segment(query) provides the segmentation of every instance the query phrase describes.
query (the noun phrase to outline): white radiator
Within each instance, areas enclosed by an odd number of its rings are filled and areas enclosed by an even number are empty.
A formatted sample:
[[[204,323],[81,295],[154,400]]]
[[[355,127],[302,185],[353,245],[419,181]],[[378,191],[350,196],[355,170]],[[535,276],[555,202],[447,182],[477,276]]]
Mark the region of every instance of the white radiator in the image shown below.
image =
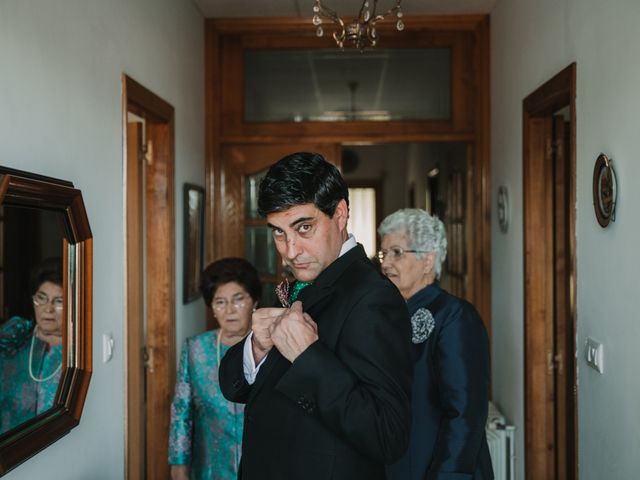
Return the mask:
[[[486,434],[495,477],[495,480],[515,480],[515,451],[514,436],[515,427],[511,425],[507,425],[505,417],[492,402],[489,402],[486,430]]]

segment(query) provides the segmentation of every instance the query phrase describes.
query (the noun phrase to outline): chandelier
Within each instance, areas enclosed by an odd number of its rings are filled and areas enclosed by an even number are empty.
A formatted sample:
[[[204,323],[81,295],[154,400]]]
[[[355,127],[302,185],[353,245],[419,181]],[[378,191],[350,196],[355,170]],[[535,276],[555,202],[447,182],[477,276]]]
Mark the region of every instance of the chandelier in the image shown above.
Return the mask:
[[[366,48],[375,46],[378,40],[378,34],[376,30],[376,24],[389,15],[393,15],[397,18],[396,27],[399,32],[404,29],[403,15],[400,4],[402,0],[393,0],[394,4],[390,9],[383,13],[378,13],[377,8],[379,0],[364,0],[360,8],[358,16],[353,19],[351,23],[347,24],[339,17],[337,13],[326,6],[322,0],[314,0],[312,24],[316,27],[316,33],[318,37],[324,36],[323,19],[331,21],[336,27],[333,37],[339,47],[343,48],[346,41],[350,42],[354,47],[362,50]]]

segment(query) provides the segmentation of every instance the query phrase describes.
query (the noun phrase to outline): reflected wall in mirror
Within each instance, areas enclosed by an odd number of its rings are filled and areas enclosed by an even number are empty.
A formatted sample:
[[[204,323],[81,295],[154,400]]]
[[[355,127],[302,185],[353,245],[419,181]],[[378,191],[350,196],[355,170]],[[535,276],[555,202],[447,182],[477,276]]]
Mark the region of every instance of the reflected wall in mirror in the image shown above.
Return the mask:
[[[64,215],[60,212],[40,210],[36,208],[0,204],[0,324],[15,315],[25,316],[33,313],[31,296],[27,294],[29,274],[41,261],[49,257],[61,257],[63,251],[64,227]]]
[[[81,194],[70,182],[0,167],[0,386],[0,476],[65,434],[79,422],[89,382],[91,367],[91,316],[92,238]]]

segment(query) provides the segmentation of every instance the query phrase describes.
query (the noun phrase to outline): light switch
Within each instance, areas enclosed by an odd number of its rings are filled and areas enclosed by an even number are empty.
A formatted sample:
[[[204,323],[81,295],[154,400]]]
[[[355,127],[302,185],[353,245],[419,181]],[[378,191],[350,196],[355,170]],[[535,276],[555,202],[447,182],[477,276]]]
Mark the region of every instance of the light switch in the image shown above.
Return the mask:
[[[586,342],[585,355],[587,364],[597,371],[602,374],[603,372],[603,345],[588,336]]]
[[[113,355],[114,343],[113,335],[110,333],[106,333],[102,335],[103,357],[103,363],[110,361]]]

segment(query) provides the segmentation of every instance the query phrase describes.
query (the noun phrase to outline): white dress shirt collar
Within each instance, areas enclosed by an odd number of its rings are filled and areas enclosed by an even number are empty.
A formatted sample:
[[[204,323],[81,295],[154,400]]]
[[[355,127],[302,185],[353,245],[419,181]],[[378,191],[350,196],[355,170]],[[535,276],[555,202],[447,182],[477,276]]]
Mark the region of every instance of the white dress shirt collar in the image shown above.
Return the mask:
[[[352,234],[348,234],[348,238],[347,239],[343,244],[340,251],[339,256],[340,257],[353,248],[357,246],[357,243],[355,238]]]

